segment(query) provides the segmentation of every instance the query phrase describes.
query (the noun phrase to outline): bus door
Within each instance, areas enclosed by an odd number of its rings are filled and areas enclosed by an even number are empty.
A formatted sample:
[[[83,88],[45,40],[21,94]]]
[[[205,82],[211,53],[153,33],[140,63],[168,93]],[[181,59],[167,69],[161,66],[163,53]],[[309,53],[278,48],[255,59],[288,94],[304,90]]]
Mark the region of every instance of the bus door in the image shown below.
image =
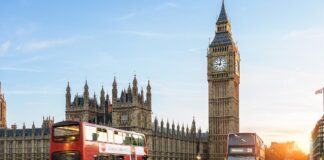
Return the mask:
[[[130,160],[137,160],[136,156],[135,147],[131,147],[131,151]],[[133,144],[133,143],[132,142],[132,144]]]
[[[135,153],[132,153],[131,158],[131,160],[136,160],[136,157]]]

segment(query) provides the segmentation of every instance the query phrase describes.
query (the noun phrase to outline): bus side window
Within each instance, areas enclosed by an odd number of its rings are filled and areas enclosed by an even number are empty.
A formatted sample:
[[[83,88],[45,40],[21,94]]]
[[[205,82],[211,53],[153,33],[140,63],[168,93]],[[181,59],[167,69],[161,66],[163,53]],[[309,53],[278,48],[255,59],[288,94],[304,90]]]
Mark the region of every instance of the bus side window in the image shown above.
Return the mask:
[[[138,146],[139,144],[139,138],[138,140],[139,136],[135,134],[133,135],[132,136],[132,142],[133,140],[132,144],[135,146]]]
[[[114,131],[114,142],[118,144],[123,144],[123,136],[122,132]]]
[[[95,141],[97,137],[96,131],[96,127],[89,126],[85,126],[85,130],[86,134],[85,132],[86,136],[85,135],[86,139],[86,140],[93,141]]]
[[[138,142],[139,146],[144,146],[144,137],[142,136],[138,136]]]
[[[114,134],[112,130],[108,130],[108,143],[114,143]]]
[[[97,140],[103,142],[107,142],[108,137],[107,132],[107,130],[103,128],[97,128],[97,136],[98,134]]]
[[[132,138],[131,134],[127,133],[123,133],[123,144],[128,145],[132,145]]]

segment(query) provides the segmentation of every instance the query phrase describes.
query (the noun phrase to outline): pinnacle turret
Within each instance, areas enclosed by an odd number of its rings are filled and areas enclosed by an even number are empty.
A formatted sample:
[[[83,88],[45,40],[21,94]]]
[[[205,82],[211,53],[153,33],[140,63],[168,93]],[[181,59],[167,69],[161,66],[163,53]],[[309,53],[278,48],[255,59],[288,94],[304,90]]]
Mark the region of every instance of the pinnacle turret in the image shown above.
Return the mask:
[[[113,87],[117,87],[116,76],[114,76]]]
[[[87,83],[87,79],[84,86],[84,91],[83,95],[84,99],[84,107],[87,108],[89,107],[89,88]]]
[[[103,109],[105,101],[105,96],[104,87],[102,86],[100,98],[100,108]]]
[[[89,94],[89,88],[87,83],[87,79],[84,86],[84,98],[88,97],[86,98],[88,98]]]
[[[147,90],[146,97],[146,101],[149,107],[151,107],[152,100],[151,97],[151,88],[150,81],[148,81]]]
[[[129,82],[127,93],[131,93],[131,86]]]
[[[105,95],[104,88],[104,86],[102,84],[101,95]]]
[[[116,78],[114,75],[114,80],[112,86],[113,86],[112,93],[112,100],[114,104],[117,100],[117,93],[118,95],[117,86]]]
[[[133,87],[137,86],[135,87],[137,87],[138,82],[136,78],[136,75],[134,75],[133,83]]]
[[[69,110],[71,106],[71,91],[69,83],[69,81],[66,88],[66,110]]]
[[[134,75],[133,84],[132,91],[134,92],[132,93],[134,97],[134,102],[137,103],[138,97],[137,99],[138,93],[138,85],[137,87],[138,83],[136,77],[136,75]]]
[[[151,88],[150,81],[148,79],[147,92],[151,93],[149,92],[151,92]]]
[[[87,82],[87,79],[84,86],[84,89],[85,91],[89,89]]]
[[[67,92],[70,92],[70,85],[68,80],[68,83],[66,89]]]

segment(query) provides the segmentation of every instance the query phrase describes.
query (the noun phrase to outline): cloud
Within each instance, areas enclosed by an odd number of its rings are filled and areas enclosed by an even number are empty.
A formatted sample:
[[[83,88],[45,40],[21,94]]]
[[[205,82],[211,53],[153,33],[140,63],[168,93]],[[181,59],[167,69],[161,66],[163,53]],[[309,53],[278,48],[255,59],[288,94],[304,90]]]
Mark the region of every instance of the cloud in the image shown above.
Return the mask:
[[[21,46],[18,46],[17,49],[18,50],[27,52],[25,51],[32,51],[44,49],[57,46],[66,44],[67,43],[71,41],[69,40],[48,40],[46,41],[38,41],[26,43]]]
[[[51,40],[35,41],[26,43],[17,47],[17,50],[25,52],[27,52],[39,50],[50,48],[67,44],[75,40],[74,38],[69,38],[69,39]]]
[[[170,8],[178,8],[179,7],[176,3],[170,2],[168,2],[163,5]]]
[[[29,68],[24,68],[10,67],[0,67],[0,71],[8,71],[23,72],[27,72],[38,73],[43,72],[42,70]]]
[[[155,8],[158,10],[169,9],[176,9],[181,7],[177,4],[173,2],[167,2],[162,4],[161,4]]]
[[[324,38],[324,31],[322,29],[316,28],[309,28],[305,29],[299,30],[294,30],[289,32],[282,37],[285,39],[301,39],[303,40],[308,39],[312,40],[310,39],[316,39],[320,38],[320,39]]]
[[[10,49],[11,45],[11,41],[9,40],[7,40],[7,41],[1,44],[0,47],[0,55],[3,54],[4,54]]]
[[[29,22],[20,27],[16,29],[15,35],[18,37],[29,35],[30,35],[38,30],[38,25],[35,23],[33,22]]]

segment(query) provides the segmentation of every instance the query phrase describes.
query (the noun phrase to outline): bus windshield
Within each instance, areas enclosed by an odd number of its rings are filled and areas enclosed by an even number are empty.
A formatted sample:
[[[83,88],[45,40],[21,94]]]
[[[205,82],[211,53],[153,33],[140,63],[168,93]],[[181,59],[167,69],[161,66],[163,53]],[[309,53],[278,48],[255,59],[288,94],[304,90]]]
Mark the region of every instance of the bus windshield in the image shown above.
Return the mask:
[[[70,141],[74,141],[78,140],[80,133],[80,128],[78,124],[71,124],[69,125],[64,125],[54,126],[53,129],[53,139],[54,141],[63,142]]]
[[[251,134],[230,134],[229,137],[229,145],[244,145],[242,146],[251,145],[255,145],[255,135]]]
[[[80,160],[80,154],[77,152],[55,152],[57,153],[53,153],[52,156],[52,160]]]

